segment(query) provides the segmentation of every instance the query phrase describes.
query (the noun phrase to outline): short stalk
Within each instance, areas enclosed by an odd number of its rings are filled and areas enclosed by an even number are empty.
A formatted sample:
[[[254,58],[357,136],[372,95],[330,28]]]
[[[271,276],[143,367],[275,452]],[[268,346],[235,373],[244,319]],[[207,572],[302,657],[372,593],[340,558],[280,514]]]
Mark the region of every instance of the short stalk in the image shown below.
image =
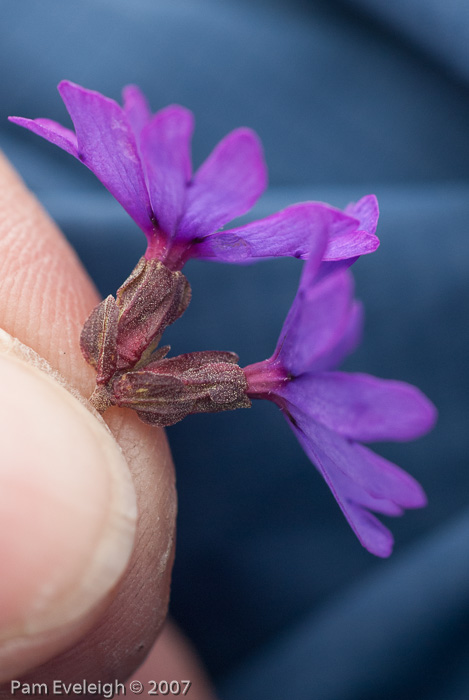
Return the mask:
[[[272,394],[291,379],[282,365],[278,362],[272,362],[268,360],[244,367],[244,371],[248,385],[247,394],[250,398],[257,399],[270,399]]]

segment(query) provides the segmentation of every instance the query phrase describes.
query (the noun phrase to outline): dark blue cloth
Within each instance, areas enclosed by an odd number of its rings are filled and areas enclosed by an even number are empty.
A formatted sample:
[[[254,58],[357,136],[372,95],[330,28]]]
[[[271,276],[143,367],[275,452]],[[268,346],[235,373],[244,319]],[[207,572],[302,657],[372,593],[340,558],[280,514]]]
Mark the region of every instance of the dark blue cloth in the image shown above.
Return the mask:
[[[236,0],[82,0],[81,4],[50,0],[26,4],[2,0],[0,136],[2,148],[69,237],[103,293],[114,292],[144,249],[144,236],[84,167],[52,146],[4,121],[8,114],[68,119],[54,87],[64,77],[118,99],[121,86],[134,81],[146,91],[154,110],[176,101],[195,111],[194,163],[199,164],[219,138],[238,125],[250,125],[262,135],[272,185],[251,216],[263,216],[297,200],[321,199],[340,206],[371,191],[381,200],[380,249],[356,264],[357,295],[365,302],[367,322],[363,345],[345,367],[409,381],[424,389],[440,410],[439,424],[431,435],[415,443],[379,446],[380,451],[419,478],[429,495],[429,508],[388,521],[396,536],[396,550],[389,562],[375,559],[360,547],[328,490],[273,405],[256,404],[249,412],[191,417],[168,431],[177,467],[180,500],[171,613],[195,643],[225,700],[378,700],[465,700],[469,695],[469,464],[468,320],[469,282],[469,13],[464,3],[429,0],[260,1]],[[205,349],[235,350],[245,365],[269,356],[297,286],[301,265],[295,260],[280,260],[243,268],[192,262],[186,267],[194,298],[186,314],[167,334],[175,352]]]

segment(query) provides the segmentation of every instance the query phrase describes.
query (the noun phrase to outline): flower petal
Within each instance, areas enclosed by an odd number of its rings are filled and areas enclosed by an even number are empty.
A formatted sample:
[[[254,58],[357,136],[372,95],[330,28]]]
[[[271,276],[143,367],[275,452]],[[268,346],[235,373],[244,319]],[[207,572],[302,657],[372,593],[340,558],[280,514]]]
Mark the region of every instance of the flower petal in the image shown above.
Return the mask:
[[[77,139],[75,133],[69,129],[52,120],[41,118],[35,120],[12,116],[8,118],[11,122],[23,127],[42,137],[66,151],[78,159],[77,144]]]
[[[327,363],[329,353],[333,352],[346,331],[352,306],[353,286],[353,278],[347,270],[340,270],[325,277],[314,283],[313,271],[309,269],[309,261],[303,273],[299,289],[281,332],[274,356],[278,358],[286,370],[293,375],[297,376],[314,368],[318,362]]]
[[[426,505],[426,497],[421,487],[411,476],[395,465],[357,443],[352,443],[313,421],[300,410],[291,405],[292,414],[295,422],[290,424],[305,451],[327,483],[349,523],[363,546],[372,553],[384,558],[391,554],[393,543],[392,534],[369,511],[396,516],[401,515],[404,508],[418,508]]]
[[[379,379],[366,374],[348,374],[340,372],[324,372],[320,374],[306,373],[290,382],[288,399],[297,405],[314,420],[344,436],[361,442],[385,441],[389,440],[402,441],[413,440],[427,433],[434,425],[436,418],[436,409],[420,390],[413,386],[404,382]]]
[[[331,232],[328,248],[325,255],[325,260],[329,261],[342,260],[374,252],[379,246],[379,240],[375,235],[379,214],[377,199],[374,195],[367,195],[355,203],[349,204],[344,212],[354,219],[353,226],[348,219],[337,220]]]
[[[346,259],[348,260],[366,254],[372,253],[378,248],[380,243],[377,237],[361,230],[355,228],[352,232],[342,229],[337,237],[331,237],[329,245],[325,255],[325,261],[338,261]]]
[[[143,128],[140,145],[142,160],[147,180],[151,204],[160,228],[169,236],[174,236],[183,211],[187,189],[192,173],[190,147],[194,124],[193,114],[188,110],[178,105],[172,105],[156,113],[149,123]]]
[[[260,141],[254,132],[246,128],[239,128],[227,135],[216,147],[196,173],[187,193],[186,210],[179,227],[179,237],[183,240],[202,238],[214,232],[236,217],[246,213],[254,204],[265,189],[267,181],[267,174]]]
[[[244,263],[256,258],[267,257],[290,256],[302,259],[308,259],[316,237],[328,235],[336,217],[329,206],[317,202],[307,202],[293,205],[265,218],[240,227],[210,234],[194,247],[192,256],[204,259],[214,259],[219,262]]]
[[[290,400],[295,397],[290,396],[287,400],[289,409],[296,422],[296,426],[306,435],[309,441],[314,447],[315,452],[325,464],[331,463],[343,474],[352,480],[357,486],[364,490],[375,499],[388,500],[402,508],[417,508],[426,505],[426,497],[419,483],[398,466],[393,464],[368,448],[342,436],[315,421],[299,406]],[[389,513],[388,509],[395,510],[393,506],[382,504],[387,509],[378,511]],[[288,391],[284,391],[284,395],[288,396]]]
[[[151,113],[146,99],[144,95],[138,87],[134,85],[129,85],[124,87],[122,93],[124,106],[123,108],[136,139],[137,143],[139,143],[140,134],[143,128],[151,120]]]
[[[331,345],[326,354],[319,357],[314,361],[310,367],[310,371],[319,372],[334,369],[340,366],[343,360],[359,346],[362,338],[364,319],[363,304],[359,301],[354,299],[348,313],[348,318],[343,328],[342,333],[338,334],[334,344]]]
[[[359,220],[361,229],[372,235],[375,233],[377,226],[379,215],[379,206],[376,196],[371,194],[363,197],[355,203],[351,203],[345,208],[345,212],[351,216]]]
[[[151,208],[135,140],[131,127],[123,110],[116,102],[96,92],[86,89],[67,81],[62,81],[59,85],[59,91],[75,126],[78,145],[78,157],[99,179],[147,235],[152,233],[153,228]]]

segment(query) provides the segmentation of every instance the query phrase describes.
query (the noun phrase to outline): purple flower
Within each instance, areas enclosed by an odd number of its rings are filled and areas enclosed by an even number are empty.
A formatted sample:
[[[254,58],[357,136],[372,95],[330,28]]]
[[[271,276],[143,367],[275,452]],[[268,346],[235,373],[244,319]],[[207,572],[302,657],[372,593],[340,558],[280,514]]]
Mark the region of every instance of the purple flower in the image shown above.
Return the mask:
[[[83,162],[99,179],[141,228],[148,238],[147,259],[157,258],[172,270],[181,269],[187,259],[193,257],[223,262],[246,263],[259,258],[275,256],[292,256],[307,259],[313,236],[326,230],[329,242],[324,254],[326,261],[354,260],[357,256],[374,251],[380,243],[374,234],[378,215],[376,199],[371,195],[348,207],[344,212],[322,203],[308,202],[293,205],[265,219],[227,230],[221,230],[226,224],[250,210],[266,187],[267,175],[260,142],[255,133],[247,128],[236,129],[225,137],[196,172],[192,173],[190,146],[194,123],[192,112],[175,104],[151,115],[144,97],[136,86],[128,86],[123,90],[124,106],[100,94],[64,80],[58,88],[75,128],[74,132],[49,119],[33,120],[10,116],[11,121],[27,128],[65,150]]]
[[[364,547],[377,556],[388,557],[394,544],[392,534],[371,512],[397,516],[406,508],[417,508],[426,505],[426,497],[420,485],[407,473],[359,443],[378,441],[403,441],[415,439],[431,429],[436,419],[436,408],[417,388],[402,382],[378,379],[365,374],[348,374],[331,370],[356,347],[360,339],[362,323],[362,307],[353,297],[353,281],[349,270],[339,269],[326,276],[317,274],[327,241],[317,236],[309,259],[305,266],[297,295],[283,327],[275,352],[269,360],[245,368],[249,398],[269,399],[280,407],[306,453],[323,476],[352,528]]]

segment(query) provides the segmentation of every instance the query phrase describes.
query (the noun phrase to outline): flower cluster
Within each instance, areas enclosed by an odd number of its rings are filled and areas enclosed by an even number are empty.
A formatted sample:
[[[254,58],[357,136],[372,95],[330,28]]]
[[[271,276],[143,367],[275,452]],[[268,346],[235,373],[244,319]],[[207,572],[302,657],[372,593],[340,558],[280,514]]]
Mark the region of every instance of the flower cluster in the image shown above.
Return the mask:
[[[327,228],[329,235],[325,261],[350,259],[375,250],[379,243],[374,233],[377,221],[375,197],[368,197],[342,211],[321,203],[311,202],[296,204],[262,220],[239,227],[221,230],[226,224],[250,210],[266,187],[267,175],[260,142],[255,133],[247,128],[236,129],[223,139],[196,172],[192,173],[190,146],[193,129],[193,116],[187,109],[174,104],[151,116],[143,94],[133,85],[123,90],[124,106],[120,107],[114,100],[64,80],[57,86],[75,127],[74,132],[51,120],[10,117],[11,121],[32,131],[65,150],[84,163],[99,179],[141,228],[148,240],[146,259],[156,258],[172,270],[180,270],[189,258],[209,259],[221,262],[244,263],[263,257],[290,256],[304,259],[308,257],[310,241],[318,229]],[[366,228],[362,228],[362,208],[369,208],[373,212]]]
[[[342,211],[321,202],[302,202],[256,222],[228,229],[222,227],[251,208],[266,188],[266,169],[258,136],[247,128],[236,129],[223,139],[193,175],[190,154],[193,118],[188,110],[175,104],[151,115],[143,94],[134,85],[124,89],[124,107],[100,94],[64,80],[58,87],[75,128],[75,132],[48,119],[9,118],[50,141],[82,161],[101,181],[142,229],[148,241],[145,254],[119,290],[98,305],[85,323],[80,342],[85,360],[97,370],[96,388],[89,401],[102,413],[111,405],[133,408],[144,422],[166,427],[193,413],[219,411],[251,406],[251,399],[268,399],[279,406],[305,451],[325,479],[360,542],[372,553],[384,557],[391,553],[393,541],[390,531],[372,514],[401,515],[404,509],[422,507],[426,501],[421,486],[406,473],[360,443],[386,440],[411,440],[429,431],[437,414],[431,402],[416,388],[402,382],[382,380],[363,374],[346,374],[333,370],[359,343],[362,324],[362,307],[354,298],[350,265],[361,255],[373,252],[380,243],[375,235],[378,216],[377,198],[370,194]],[[192,292],[181,270],[190,257],[239,264],[275,256],[292,256],[305,261],[299,288],[271,358],[242,369],[234,352],[207,351],[167,357],[170,347],[159,345],[165,329],[185,312]]]

